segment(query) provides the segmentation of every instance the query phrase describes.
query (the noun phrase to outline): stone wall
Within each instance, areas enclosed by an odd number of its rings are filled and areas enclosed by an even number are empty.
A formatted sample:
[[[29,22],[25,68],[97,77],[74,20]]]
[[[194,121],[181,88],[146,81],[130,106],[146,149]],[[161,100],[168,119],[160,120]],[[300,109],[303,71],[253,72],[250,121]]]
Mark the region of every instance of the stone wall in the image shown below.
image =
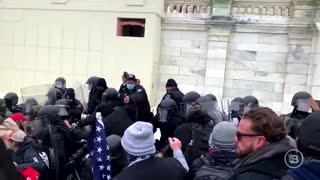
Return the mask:
[[[317,6],[316,1],[297,0],[293,1],[289,0],[270,1],[266,0],[257,2],[234,0],[231,5],[226,1],[225,7],[226,11],[230,12],[230,16],[219,17],[214,14],[199,20],[199,15],[191,16],[183,12],[177,13],[167,12],[169,13],[162,25],[162,51],[160,63],[160,73],[161,79],[159,85],[161,90],[158,97],[163,96],[165,81],[169,78],[175,78],[183,92],[195,90],[203,94],[212,93],[221,99],[231,99],[239,96],[254,95],[260,100],[262,105],[270,107],[279,112],[288,112],[292,109],[290,105],[292,96],[299,91],[308,91],[313,93],[316,98],[320,98],[317,92],[320,84],[317,77],[320,71],[318,67],[318,55],[319,49],[318,32],[315,25]]]

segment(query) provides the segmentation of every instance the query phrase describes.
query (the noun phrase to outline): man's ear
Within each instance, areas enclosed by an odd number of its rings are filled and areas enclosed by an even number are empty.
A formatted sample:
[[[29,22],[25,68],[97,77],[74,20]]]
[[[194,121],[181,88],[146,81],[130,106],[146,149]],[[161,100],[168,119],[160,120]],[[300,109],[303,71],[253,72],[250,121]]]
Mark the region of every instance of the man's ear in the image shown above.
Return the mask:
[[[258,136],[257,139],[256,144],[255,144],[257,149],[266,145],[269,144],[269,143],[264,136]]]

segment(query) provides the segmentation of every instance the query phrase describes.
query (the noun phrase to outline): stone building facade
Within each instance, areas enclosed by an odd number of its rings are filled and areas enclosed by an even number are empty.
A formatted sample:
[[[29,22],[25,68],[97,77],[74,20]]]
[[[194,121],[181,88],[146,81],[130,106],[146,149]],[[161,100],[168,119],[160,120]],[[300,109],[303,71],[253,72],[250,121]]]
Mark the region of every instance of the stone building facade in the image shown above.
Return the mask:
[[[162,28],[159,85],[158,99],[164,94],[164,86],[167,79],[172,78],[177,80],[182,91],[186,92],[194,90],[204,94],[210,93],[214,94],[220,99],[230,99],[241,96],[253,95],[260,99],[263,106],[267,106],[279,112],[288,112],[292,109],[290,104],[293,94],[300,90],[311,92],[316,99],[320,99],[320,54],[319,24],[320,18],[320,0],[260,0],[256,1],[244,0],[165,0],[166,15],[162,23]]]

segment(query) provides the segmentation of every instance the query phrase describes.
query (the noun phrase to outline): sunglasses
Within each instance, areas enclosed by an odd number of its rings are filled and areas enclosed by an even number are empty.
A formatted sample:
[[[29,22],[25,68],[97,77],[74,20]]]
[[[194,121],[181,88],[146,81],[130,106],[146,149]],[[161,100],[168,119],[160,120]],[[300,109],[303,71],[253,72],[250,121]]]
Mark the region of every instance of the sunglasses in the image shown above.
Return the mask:
[[[239,139],[240,141],[241,137],[254,137],[261,136],[263,135],[257,134],[250,134],[242,133],[237,131],[236,134],[238,141]]]

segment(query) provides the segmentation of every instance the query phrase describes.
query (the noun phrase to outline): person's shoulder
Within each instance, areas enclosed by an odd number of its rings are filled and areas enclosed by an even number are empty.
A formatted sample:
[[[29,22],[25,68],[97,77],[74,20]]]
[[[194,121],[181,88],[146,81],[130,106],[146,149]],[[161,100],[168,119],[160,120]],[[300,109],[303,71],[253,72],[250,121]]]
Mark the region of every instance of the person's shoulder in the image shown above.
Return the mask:
[[[136,88],[137,92],[144,92],[145,90],[145,88],[144,87],[140,85],[136,85]]]
[[[231,180],[273,180],[275,179],[271,176],[268,176],[268,175],[252,171],[248,171],[244,172],[235,176],[233,176],[232,175]]]

